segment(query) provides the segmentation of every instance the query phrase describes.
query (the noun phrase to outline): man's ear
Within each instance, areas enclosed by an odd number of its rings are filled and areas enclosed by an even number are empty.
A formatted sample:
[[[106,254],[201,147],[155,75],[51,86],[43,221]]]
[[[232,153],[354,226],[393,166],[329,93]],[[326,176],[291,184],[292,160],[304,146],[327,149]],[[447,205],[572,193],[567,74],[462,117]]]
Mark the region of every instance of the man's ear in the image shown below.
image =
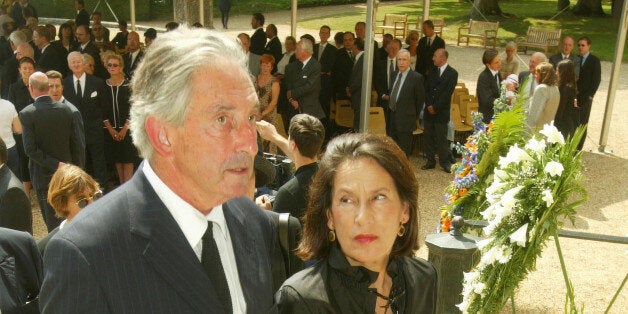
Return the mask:
[[[150,115],[145,122],[145,129],[152,146],[155,151],[160,155],[166,157],[171,155],[173,150],[169,136],[169,130],[173,130],[169,128],[168,129],[167,125]]]

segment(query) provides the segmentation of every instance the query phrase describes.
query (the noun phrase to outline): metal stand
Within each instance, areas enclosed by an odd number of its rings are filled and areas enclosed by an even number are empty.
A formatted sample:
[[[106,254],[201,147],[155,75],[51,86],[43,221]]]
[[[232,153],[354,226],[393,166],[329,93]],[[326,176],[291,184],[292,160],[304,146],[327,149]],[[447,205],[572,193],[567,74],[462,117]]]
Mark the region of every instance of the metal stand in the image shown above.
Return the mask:
[[[109,11],[113,16],[117,23],[119,21],[115,13],[111,7],[107,0],[103,0],[99,0],[94,8],[93,12],[97,10],[101,2],[102,1],[106,5],[109,10]]]

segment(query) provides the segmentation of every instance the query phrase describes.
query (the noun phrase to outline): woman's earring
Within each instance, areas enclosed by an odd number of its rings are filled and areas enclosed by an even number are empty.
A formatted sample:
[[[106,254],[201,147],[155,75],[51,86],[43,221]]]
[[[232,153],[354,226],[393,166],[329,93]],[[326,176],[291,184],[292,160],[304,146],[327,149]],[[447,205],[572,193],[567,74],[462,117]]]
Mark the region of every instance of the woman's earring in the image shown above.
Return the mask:
[[[400,221],[400,223],[397,235],[400,237],[403,237],[405,235],[406,231],[405,226]]]
[[[330,242],[334,242],[336,239],[336,235],[334,230],[330,230],[328,234],[328,239]]]

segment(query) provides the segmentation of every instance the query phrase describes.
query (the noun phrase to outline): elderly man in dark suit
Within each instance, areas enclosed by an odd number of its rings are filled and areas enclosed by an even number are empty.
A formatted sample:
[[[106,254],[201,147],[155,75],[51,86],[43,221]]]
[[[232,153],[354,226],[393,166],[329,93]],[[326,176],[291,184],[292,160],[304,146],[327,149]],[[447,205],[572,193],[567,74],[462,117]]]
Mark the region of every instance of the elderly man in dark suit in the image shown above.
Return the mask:
[[[322,120],[326,118],[325,113],[322,108],[319,101],[319,96],[321,85],[320,79],[321,71],[321,66],[317,59],[312,57],[313,51],[313,43],[307,39],[301,39],[297,44],[295,55],[298,61],[291,63],[286,67],[287,87],[287,97],[293,107],[300,113],[306,113]]]
[[[5,313],[39,313],[37,298],[39,294],[42,281],[42,261],[33,236],[25,232],[2,228],[0,230],[0,312]]]
[[[401,49],[397,55],[397,66],[399,70],[394,75],[395,79],[393,85],[390,95],[387,99],[390,112],[387,123],[387,132],[395,141],[408,157],[411,154],[412,146],[412,133],[417,127],[416,120],[424,104],[425,98],[424,80],[421,74],[410,69],[410,52],[405,49]]]
[[[3,140],[0,137],[0,227],[24,231],[32,233],[32,218],[30,201],[19,178],[7,167],[7,148]]]
[[[85,155],[86,157],[85,168],[88,173],[94,177],[103,188],[107,188],[107,177],[105,155],[104,151],[103,120],[102,116],[104,85],[103,81],[99,78],[85,73],[83,63],[82,55],[78,52],[71,52],[68,56],[68,65],[73,74],[66,77],[63,82],[63,96],[81,112],[85,133]]]
[[[447,138],[447,125],[450,119],[450,109],[451,97],[457,83],[458,77],[457,71],[447,64],[448,53],[443,47],[435,51],[433,57],[434,66],[429,72],[426,95],[425,107],[423,116],[425,128],[426,150],[427,163],[420,168],[424,170],[435,168],[436,162],[435,157],[438,153],[440,165],[443,171],[450,173],[451,163],[451,152]]]
[[[127,77],[132,78],[133,74],[139,63],[143,57],[144,53],[140,48],[140,38],[138,32],[133,31],[128,34],[127,39],[127,53],[123,54],[124,66],[124,72]]]
[[[134,142],[145,160],[131,180],[84,209],[48,243],[44,260],[45,275],[40,298],[42,313],[119,313],[134,309],[148,313],[266,313],[273,307],[273,268],[283,269],[283,263],[271,263],[272,256],[281,255],[276,228],[269,215],[246,198],[253,175],[253,160],[257,150],[255,123],[258,101],[254,86],[249,79],[242,50],[234,41],[215,32],[182,27],[164,34],[154,42],[136,71],[133,81],[133,105],[131,111],[131,130]],[[180,93],[186,94],[181,102]]]
[[[32,181],[37,193],[38,201],[48,232],[57,227],[61,221],[56,217],[53,209],[47,201],[47,192],[52,175],[61,164],[66,163],[78,164],[80,160],[80,150],[82,149],[73,138],[75,134],[72,127],[73,123],[73,117],[71,109],[67,106],[52,100],[49,94],[49,81],[46,75],[40,72],[35,72],[29,79],[29,90],[35,102],[24,109],[18,114],[23,128],[23,139],[25,152],[29,158],[29,168]]]
[[[501,68],[501,59],[497,50],[493,49],[487,49],[483,54],[482,61],[485,65],[485,69],[480,74],[478,78],[476,94],[478,98],[479,106],[478,110],[483,116],[483,122],[488,123],[492,120],[494,113],[494,101],[500,96],[500,88],[501,76],[499,72]]]
[[[578,91],[577,98],[578,106],[580,109],[580,125],[588,124],[592,105],[592,101],[601,81],[601,63],[599,58],[590,53],[591,41],[588,37],[581,37],[578,41],[578,47],[581,59],[580,72],[580,76],[577,82]],[[578,147],[581,150],[587,135],[586,130]]]
[[[428,71],[433,68],[434,64],[432,58],[437,49],[445,48],[445,41],[437,35],[434,30],[434,25],[431,20],[427,20],[422,23],[422,28],[424,36],[419,40],[417,51],[417,56],[416,71],[426,77],[429,75]]]
[[[332,73],[337,54],[337,49],[333,44],[328,42],[329,37],[330,39],[331,30],[329,26],[323,25],[319,31],[320,42],[316,44],[315,43],[313,56],[318,60],[321,65],[321,90],[319,96],[319,101],[326,115],[329,116],[330,108],[330,103],[333,96],[333,92],[334,88],[333,84]],[[329,136],[331,130],[327,130]]]
[[[576,53],[572,53],[574,46],[574,38],[571,36],[565,36],[562,41],[561,52],[550,57],[549,62],[556,68],[558,63],[563,60],[568,59],[572,61],[574,65],[574,68],[576,79],[577,80],[579,76],[580,68],[580,62],[581,64],[580,58]]]

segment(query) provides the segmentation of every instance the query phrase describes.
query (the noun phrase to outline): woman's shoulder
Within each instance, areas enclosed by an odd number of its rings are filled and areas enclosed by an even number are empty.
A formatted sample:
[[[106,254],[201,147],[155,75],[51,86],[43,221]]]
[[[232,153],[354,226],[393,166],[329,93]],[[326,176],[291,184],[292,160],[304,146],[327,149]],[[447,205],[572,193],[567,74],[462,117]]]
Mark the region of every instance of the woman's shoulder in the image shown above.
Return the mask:
[[[405,273],[407,278],[413,278],[414,281],[419,282],[427,282],[436,280],[436,271],[432,264],[424,259],[412,257],[401,257],[401,260],[404,266]]]
[[[297,312],[301,313],[307,310],[311,310],[328,307],[330,303],[324,279],[326,270],[326,267],[323,267],[324,262],[320,262],[312,267],[311,267],[296,273],[285,281],[276,294],[276,299],[280,313],[293,313]]]

